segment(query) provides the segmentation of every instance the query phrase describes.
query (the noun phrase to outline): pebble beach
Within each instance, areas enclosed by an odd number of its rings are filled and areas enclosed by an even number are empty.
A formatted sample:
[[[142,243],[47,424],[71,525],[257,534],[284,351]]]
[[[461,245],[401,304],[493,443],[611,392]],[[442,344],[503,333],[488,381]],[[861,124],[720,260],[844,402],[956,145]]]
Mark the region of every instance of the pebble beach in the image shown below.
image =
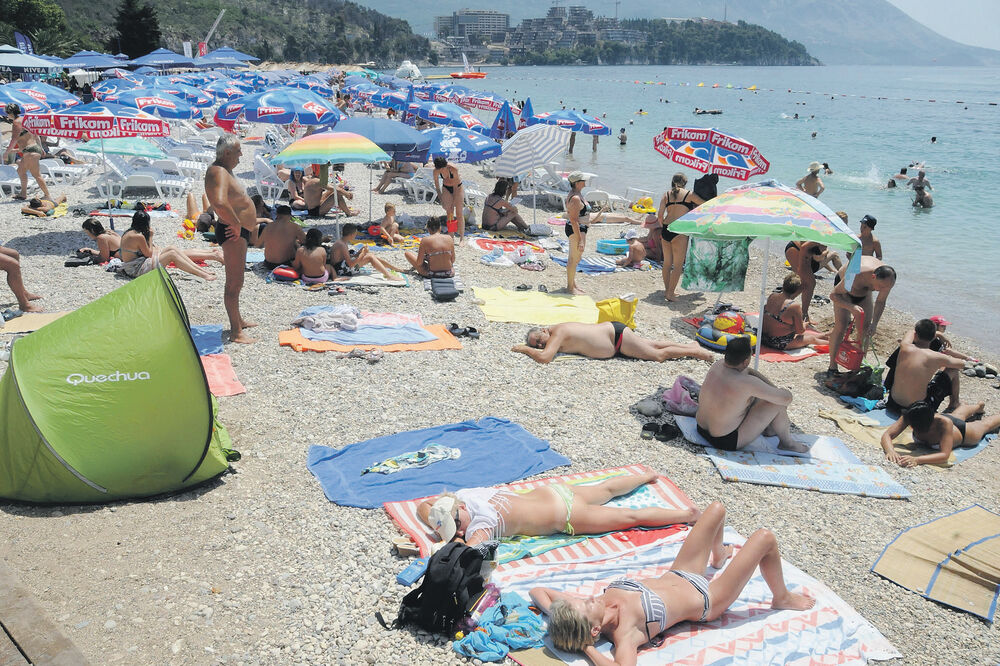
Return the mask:
[[[541,273],[483,265],[480,250],[459,247],[456,271],[467,289],[454,303],[435,303],[412,272],[407,287],[337,295],[266,283],[262,271],[247,272],[241,303],[244,318],[260,324],[248,332],[260,340],[254,345],[225,344],[246,394],[220,398],[219,417],[242,456],[229,474],[189,491],[161,498],[96,506],[34,506],[0,502],[0,557],[93,664],[467,664],[444,639],[413,631],[385,631],[373,613],[394,617],[405,590],[394,578],[410,561],[395,554],[390,540],[399,533],[384,512],[330,504],[305,464],[309,445],[338,447],[383,435],[493,415],[518,422],[574,462],[553,475],[643,462],[672,479],[700,508],[717,499],[727,506],[729,523],[745,537],[761,526],[775,531],[784,558],[823,582],[861,613],[902,653],[905,664],[993,664],[1000,661],[998,630],[979,619],[924,599],[868,571],[874,561],[899,531],[976,503],[997,512],[998,445],[951,469],[891,466],[878,448],[852,440],[816,410],[841,404],[819,381],[828,361],[825,354],[796,363],[761,363],[761,372],[796,395],[789,412],[797,432],[838,436],[866,463],[880,466],[913,493],[909,500],[888,500],[725,482],[699,448],[684,441],[642,440],[633,405],[683,373],[701,382],[710,364],[692,359],[657,363],[620,359],[540,365],[510,349],[522,342],[529,325],[489,322],[473,301],[472,286],[546,285],[553,292],[565,287],[566,270],[550,261]],[[419,313],[425,323],[475,326],[481,339],[463,338],[459,351],[389,353],[376,363],[278,347],[278,335],[305,306],[346,303],[374,312]],[[42,308],[51,312],[76,309],[124,284],[98,266],[64,268],[64,259],[90,242],[79,227],[85,217],[35,218],[20,215],[20,203],[0,199],[0,241],[21,253],[25,286],[43,295]],[[596,300],[629,293],[638,295],[637,331],[648,337],[690,342],[695,331],[680,319],[712,308],[716,294],[684,294],[677,303],[664,302],[659,270],[578,277],[578,285]],[[225,324],[222,266],[211,264],[213,283],[171,269],[192,324]],[[753,249],[745,290],[723,298],[748,311],[757,311],[762,261],[769,260],[768,292],[786,273],[781,261]],[[878,354],[883,361],[915,319],[937,313],[906,313],[893,309],[892,296],[879,329]],[[181,217],[152,219],[155,244],[208,248],[207,241],[179,239],[185,201],[167,199]],[[388,201],[413,218],[441,214],[440,205],[406,203],[395,185],[371,201],[376,220]],[[1000,409],[1000,393],[986,379],[962,377],[962,402],[985,402],[988,413]],[[351,164],[346,171],[362,223],[368,221],[369,168]],[[53,195],[66,194],[71,209],[100,201],[89,179],[79,186],[49,185]],[[588,254],[600,238],[617,238],[625,225],[594,225],[588,235]],[[997,354],[955,337],[954,347],[996,365]],[[464,179],[489,192],[493,182],[471,165],[459,165]],[[251,185],[253,144],[248,144],[236,175]],[[828,304],[812,306],[813,318],[829,329],[834,308]],[[330,234],[344,218],[329,218],[319,227]],[[17,306],[8,290],[2,291],[0,309]],[[401,250],[378,254],[406,266]],[[821,279],[815,293],[828,295],[833,279]],[[193,191],[199,199],[204,185],[196,181]]]

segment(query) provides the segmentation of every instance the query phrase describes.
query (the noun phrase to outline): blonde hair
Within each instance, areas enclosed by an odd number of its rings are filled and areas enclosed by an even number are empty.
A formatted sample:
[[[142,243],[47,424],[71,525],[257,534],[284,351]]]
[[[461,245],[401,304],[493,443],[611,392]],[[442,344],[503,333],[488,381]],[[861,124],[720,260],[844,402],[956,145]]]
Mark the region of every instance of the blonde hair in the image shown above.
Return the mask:
[[[580,652],[586,647],[594,644],[594,638],[591,631],[591,624],[582,614],[563,600],[557,600],[551,604],[548,613],[548,624],[547,631],[554,645],[558,649],[570,652]]]
[[[387,213],[390,211],[395,211],[396,207],[391,203],[387,202],[384,207],[384,211]]]
[[[671,192],[675,197],[683,187],[687,184],[688,180],[686,176],[682,173],[678,172],[672,177],[671,184]]]

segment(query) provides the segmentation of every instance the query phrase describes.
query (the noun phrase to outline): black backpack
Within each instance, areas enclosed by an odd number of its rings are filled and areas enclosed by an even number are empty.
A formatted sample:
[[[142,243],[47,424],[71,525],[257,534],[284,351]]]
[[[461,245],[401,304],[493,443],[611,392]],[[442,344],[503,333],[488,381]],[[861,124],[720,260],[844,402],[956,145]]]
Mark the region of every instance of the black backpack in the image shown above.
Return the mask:
[[[392,624],[392,628],[400,628],[413,625],[432,633],[450,636],[456,625],[468,615],[469,610],[486,588],[482,568],[484,557],[482,551],[457,542],[450,542],[430,557],[421,585],[407,594],[403,599],[396,619]],[[381,616],[377,613],[378,620],[388,628]]]

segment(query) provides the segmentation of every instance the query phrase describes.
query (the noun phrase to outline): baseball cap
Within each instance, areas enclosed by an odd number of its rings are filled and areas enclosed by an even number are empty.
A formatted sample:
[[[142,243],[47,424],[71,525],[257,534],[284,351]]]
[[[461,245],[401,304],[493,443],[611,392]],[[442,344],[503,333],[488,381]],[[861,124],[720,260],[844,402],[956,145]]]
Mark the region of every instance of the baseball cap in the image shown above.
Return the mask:
[[[430,510],[428,519],[430,525],[445,543],[451,541],[455,535],[457,528],[454,517],[454,510],[456,501],[455,497],[444,496],[435,501]]]
[[[584,181],[584,182],[588,180],[588,177],[580,171],[574,171],[568,175],[567,179],[569,183],[573,184],[572,183]]]
[[[638,237],[638,231],[633,228],[626,230],[623,237],[627,240],[634,239]]]
[[[941,315],[935,315],[928,318],[936,324],[936,325],[943,326],[951,325],[951,322],[947,320]]]

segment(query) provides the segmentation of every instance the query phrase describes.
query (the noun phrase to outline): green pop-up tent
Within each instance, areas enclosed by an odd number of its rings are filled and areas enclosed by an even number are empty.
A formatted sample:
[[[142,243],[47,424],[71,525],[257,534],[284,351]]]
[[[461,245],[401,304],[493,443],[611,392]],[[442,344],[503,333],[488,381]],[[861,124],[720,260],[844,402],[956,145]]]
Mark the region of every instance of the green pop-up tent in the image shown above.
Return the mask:
[[[215,405],[191,335],[186,311],[173,282],[162,267],[127,284],[13,343],[8,370],[0,383],[0,498],[47,503],[101,502],[125,498],[151,496],[193,486],[227,470],[228,432],[215,420]]]

